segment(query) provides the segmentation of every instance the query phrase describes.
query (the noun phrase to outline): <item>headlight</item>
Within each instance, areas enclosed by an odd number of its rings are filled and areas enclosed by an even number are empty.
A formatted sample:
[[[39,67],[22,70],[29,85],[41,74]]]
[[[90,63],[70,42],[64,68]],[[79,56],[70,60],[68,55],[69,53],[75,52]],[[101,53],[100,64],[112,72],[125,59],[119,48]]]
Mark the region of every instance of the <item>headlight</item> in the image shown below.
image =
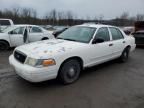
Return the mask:
[[[37,66],[51,66],[56,64],[55,60],[53,59],[36,59],[28,57],[25,64],[29,64],[28,65],[39,67]]]
[[[35,66],[37,64],[38,60],[39,59],[36,59],[28,57],[25,64],[32,65],[30,66]]]

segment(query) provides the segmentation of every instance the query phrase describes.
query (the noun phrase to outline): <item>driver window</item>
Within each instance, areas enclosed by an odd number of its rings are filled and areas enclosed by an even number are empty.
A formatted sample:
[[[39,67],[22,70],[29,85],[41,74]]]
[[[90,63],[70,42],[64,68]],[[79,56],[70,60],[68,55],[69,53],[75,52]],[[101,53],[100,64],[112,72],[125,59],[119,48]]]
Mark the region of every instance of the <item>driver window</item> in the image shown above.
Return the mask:
[[[11,31],[12,34],[23,34],[25,27],[20,27],[18,28],[14,29],[16,30]]]
[[[96,38],[100,38],[105,40],[103,41],[110,41],[110,39],[109,32],[107,27],[102,27],[104,28],[101,28],[97,31]]]

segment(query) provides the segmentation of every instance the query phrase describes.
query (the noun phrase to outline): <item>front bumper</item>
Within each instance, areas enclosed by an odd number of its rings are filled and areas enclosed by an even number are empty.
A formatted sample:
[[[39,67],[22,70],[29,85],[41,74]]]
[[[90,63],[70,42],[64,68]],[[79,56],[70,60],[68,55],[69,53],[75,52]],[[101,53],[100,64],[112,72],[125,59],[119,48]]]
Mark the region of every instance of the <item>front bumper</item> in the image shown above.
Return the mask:
[[[9,58],[9,61],[10,65],[14,68],[16,73],[23,78],[28,81],[33,82],[40,82],[52,79],[55,79],[57,77],[58,69],[56,66],[57,65],[53,66],[46,67],[40,68],[34,67],[24,64],[19,63],[14,57],[12,54]]]

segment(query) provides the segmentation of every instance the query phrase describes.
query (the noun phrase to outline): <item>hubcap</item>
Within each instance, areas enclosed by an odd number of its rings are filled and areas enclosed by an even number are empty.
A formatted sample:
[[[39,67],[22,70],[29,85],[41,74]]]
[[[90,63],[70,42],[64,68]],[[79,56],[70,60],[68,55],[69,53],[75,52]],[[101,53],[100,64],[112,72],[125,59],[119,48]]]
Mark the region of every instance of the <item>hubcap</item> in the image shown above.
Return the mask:
[[[124,55],[125,58],[127,58],[127,52],[125,52]]]
[[[70,69],[69,67],[68,73],[68,77],[73,78],[75,76],[75,72],[76,73],[74,68],[72,66]]]

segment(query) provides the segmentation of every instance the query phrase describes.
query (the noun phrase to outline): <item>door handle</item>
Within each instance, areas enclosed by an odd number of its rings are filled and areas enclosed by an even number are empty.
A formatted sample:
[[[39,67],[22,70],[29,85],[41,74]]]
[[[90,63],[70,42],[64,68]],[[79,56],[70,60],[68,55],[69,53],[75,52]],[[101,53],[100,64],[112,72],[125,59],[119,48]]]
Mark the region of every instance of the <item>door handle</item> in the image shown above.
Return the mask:
[[[110,44],[109,45],[109,46],[113,46],[113,43],[112,43]]]
[[[126,43],[124,40],[123,43]]]

